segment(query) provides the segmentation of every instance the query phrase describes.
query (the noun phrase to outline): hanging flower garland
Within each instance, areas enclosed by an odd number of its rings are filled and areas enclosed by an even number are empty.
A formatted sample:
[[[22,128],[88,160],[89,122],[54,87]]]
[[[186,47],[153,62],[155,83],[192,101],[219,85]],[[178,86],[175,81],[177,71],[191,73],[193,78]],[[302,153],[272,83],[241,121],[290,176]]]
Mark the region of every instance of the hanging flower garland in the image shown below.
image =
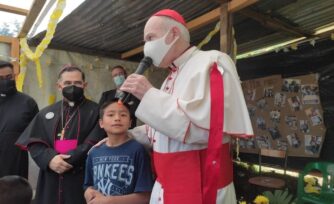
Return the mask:
[[[25,76],[27,67],[27,58],[35,62],[36,66],[36,71],[39,87],[43,87],[42,71],[40,62],[40,58],[43,53],[50,43],[54,35],[57,25],[58,22],[62,14],[66,4],[66,0],[58,0],[57,3],[55,10],[51,14],[47,29],[46,34],[42,41],[41,42],[36,48],[35,52],[32,51],[29,47],[27,43],[27,39],[25,38],[21,38],[20,41],[21,50],[20,61],[20,66],[21,70],[17,80],[17,87],[19,91],[22,91]]]
[[[25,78],[27,62],[27,59],[24,54],[21,53],[19,63],[20,61],[20,72],[17,78],[16,83],[16,84],[18,91],[22,92],[24,79]]]
[[[220,20],[216,25],[214,29],[210,32],[209,33],[197,46],[200,50],[202,47],[203,46],[209,42],[210,42],[210,41],[214,35],[220,31]]]
[[[217,22],[214,29],[208,33],[208,35],[197,45],[198,49],[200,49],[205,45],[209,43],[214,35],[216,35],[219,31],[220,33],[220,22],[221,21]],[[233,47],[233,56],[230,57],[233,57],[233,61],[236,62],[236,58],[235,60],[237,53],[237,44],[235,38],[233,41],[234,46]],[[234,36],[235,34],[234,29],[232,29],[232,35]]]

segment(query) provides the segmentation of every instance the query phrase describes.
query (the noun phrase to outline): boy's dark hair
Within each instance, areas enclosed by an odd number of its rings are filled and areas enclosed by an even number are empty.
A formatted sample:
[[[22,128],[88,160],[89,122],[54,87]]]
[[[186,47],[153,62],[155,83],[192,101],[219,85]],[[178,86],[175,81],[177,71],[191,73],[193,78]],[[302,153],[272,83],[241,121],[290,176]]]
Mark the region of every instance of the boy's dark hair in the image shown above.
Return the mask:
[[[104,114],[104,110],[110,105],[114,103],[118,103],[119,98],[118,100],[118,98],[113,98],[115,99],[108,100],[101,105],[100,108],[99,115],[100,119],[102,119]],[[130,117],[131,120],[132,118],[132,114],[131,116],[130,108],[129,104],[125,103],[122,104],[125,106],[129,113]]]
[[[124,73],[126,79],[127,77],[127,72],[124,67],[120,65],[118,65],[114,66],[111,70],[111,73],[114,69],[118,68],[122,69]]]
[[[0,61],[0,69],[3,68],[9,67],[10,68],[13,70],[13,64],[9,62],[1,60]]]
[[[59,80],[64,72],[71,72],[76,71],[80,72],[82,76],[82,80],[85,81],[85,75],[83,71],[77,66],[76,65],[66,64],[68,65],[64,65],[58,75],[58,80]]]
[[[24,178],[19,176],[13,175],[9,176],[5,176],[1,178],[0,179],[0,204],[12,204],[10,203],[17,204],[31,204],[33,192],[31,186],[28,181]]]

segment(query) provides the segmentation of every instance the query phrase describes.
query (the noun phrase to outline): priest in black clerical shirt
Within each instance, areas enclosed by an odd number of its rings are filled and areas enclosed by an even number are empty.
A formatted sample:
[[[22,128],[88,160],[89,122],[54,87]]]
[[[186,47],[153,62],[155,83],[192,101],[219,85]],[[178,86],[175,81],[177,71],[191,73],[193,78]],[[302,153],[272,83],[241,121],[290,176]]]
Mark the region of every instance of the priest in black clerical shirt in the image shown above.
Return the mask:
[[[18,92],[16,88],[14,71],[11,63],[4,61],[0,61],[0,165],[0,178],[9,175],[18,175],[27,178],[28,176],[28,155],[26,151],[23,151],[15,145],[15,142],[34,117],[38,112],[38,107],[34,99],[25,94]]]
[[[120,65],[119,65],[112,67],[111,74],[116,88],[102,93],[102,95],[99,102],[100,107],[105,103],[109,101],[111,101],[118,98],[119,99],[123,98],[125,94],[124,92],[120,91],[120,88],[127,77],[127,73],[124,67]],[[140,102],[140,100],[135,97],[136,96],[130,95],[130,97],[127,103],[129,105],[130,109],[131,125],[130,129],[136,127],[137,123],[137,119],[135,115],[135,112]]]
[[[32,157],[40,168],[36,194],[36,204],[78,204],[85,203],[82,186],[83,184],[85,160],[88,150],[105,135],[97,124],[99,116],[99,111],[98,104],[89,100],[84,97],[84,90],[87,85],[84,74],[78,67],[71,65],[67,65],[59,73],[57,85],[63,96],[63,100],[56,103],[41,110],[17,141],[17,145],[28,149]]]

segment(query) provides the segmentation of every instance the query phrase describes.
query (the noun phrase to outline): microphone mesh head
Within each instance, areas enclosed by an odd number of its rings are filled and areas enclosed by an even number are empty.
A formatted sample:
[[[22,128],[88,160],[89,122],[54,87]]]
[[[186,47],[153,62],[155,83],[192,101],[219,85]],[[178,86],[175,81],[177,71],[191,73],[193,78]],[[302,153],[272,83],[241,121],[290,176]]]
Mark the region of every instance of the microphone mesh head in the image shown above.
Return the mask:
[[[141,63],[143,63],[147,66],[151,66],[153,62],[153,61],[150,57],[146,56],[141,60]]]

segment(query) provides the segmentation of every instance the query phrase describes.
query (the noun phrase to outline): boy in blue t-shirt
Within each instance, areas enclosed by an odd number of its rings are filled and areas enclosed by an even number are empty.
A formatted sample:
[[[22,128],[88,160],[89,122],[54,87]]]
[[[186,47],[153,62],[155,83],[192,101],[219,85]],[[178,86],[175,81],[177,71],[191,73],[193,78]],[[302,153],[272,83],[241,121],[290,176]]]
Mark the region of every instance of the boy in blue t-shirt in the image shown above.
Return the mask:
[[[86,163],[85,178],[84,185],[86,202],[90,204],[97,203],[129,203],[133,204],[148,203],[153,185],[152,173],[150,163],[150,159],[144,147],[136,141],[130,138],[126,132],[131,125],[129,108],[126,103],[124,105],[117,103],[117,100],[112,100],[102,105],[100,111],[100,118],[99,123],[101,128],[105,130],[108,136],[108,142],[92,149],[87,158]]]

